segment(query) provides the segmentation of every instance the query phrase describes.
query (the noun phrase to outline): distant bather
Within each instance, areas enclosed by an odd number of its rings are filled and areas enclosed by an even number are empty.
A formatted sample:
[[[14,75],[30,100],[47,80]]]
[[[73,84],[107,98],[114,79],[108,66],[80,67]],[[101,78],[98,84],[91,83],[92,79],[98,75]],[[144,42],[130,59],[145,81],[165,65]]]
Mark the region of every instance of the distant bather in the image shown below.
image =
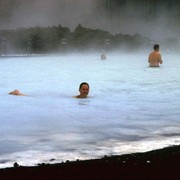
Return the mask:
[[[148,60],[149,66],[152,67],[158,67],[160,66],[158,65],[163,63],[161,56],[161,54],[159,52],[160,48],[158,44],[155,44],[154,47],[154,51],[150,53]]]
[[[104,54],[101,55],[101,60],[106,60],[106,55]]]

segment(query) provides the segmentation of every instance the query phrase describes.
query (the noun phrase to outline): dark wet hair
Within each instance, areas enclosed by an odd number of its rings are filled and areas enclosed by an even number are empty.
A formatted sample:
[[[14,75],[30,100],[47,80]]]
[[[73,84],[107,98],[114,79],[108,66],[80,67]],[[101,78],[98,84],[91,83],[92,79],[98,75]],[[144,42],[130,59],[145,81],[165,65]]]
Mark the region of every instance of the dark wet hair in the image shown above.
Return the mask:
[[[89,84],[86,82],[82,82],[79,87],[79,91],[83,85],[87,85],[89,89]]]
[[[159,48],[159,44],[155,44],[154,46],[154,50],[160,49]]]

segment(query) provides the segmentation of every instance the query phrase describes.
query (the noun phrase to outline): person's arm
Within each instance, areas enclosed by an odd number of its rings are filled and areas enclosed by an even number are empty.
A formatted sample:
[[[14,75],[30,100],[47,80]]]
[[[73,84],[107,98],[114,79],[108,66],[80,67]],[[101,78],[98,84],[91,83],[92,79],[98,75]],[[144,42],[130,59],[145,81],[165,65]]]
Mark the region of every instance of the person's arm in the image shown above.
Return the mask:
[[[159,53],[159,58],[158,59],[160,64],[164,63],[163,62],[160,54]]]
[[[148,58],[148,63],[150,63],[150,54]]]

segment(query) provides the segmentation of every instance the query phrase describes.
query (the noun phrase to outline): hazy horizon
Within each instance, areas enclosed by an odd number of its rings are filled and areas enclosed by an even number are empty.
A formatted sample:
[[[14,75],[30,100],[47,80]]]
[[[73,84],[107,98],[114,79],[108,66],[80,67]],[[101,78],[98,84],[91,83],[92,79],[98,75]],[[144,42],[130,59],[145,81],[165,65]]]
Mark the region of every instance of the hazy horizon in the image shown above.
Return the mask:
[[[148,5],[144,3],[146,1],[137,1],[137,4],[131,0],[114,1],[104,0],[75,0],[77,1],[69,0],[30,0],[26,1],[20,0],[2,0],[0,3],[0,29],[6,29],[23,28],[35,26],[40,26],[44,27],[49,26],[56,26],[60,24],[63,26],[68,27],[73,31],[75,27],[79,24],[86,27],[96,29],[100,29],[105,30],[113,34],[125,33],[128,34],[134,34],[138,33],[149,38],[158,40],[168,38],[178,38],[179,33],[178,29],[179,25],[179,10],[174,1],[169,5],[168,3],[162,2],[158,4],[154,4],[154,1],[150,1]]]

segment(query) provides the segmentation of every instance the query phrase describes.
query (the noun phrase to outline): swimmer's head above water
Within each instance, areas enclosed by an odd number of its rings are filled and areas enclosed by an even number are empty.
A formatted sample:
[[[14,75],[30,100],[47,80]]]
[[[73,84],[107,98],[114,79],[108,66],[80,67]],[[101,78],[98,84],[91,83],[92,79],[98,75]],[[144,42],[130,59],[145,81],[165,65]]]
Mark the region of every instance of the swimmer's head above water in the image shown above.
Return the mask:
[[[89,89],[89,84],[86,82],[82,82],[79,87],[79,90],[80,94],[74,97],[77,98],[87,98],[89,91],[90,87]]]

